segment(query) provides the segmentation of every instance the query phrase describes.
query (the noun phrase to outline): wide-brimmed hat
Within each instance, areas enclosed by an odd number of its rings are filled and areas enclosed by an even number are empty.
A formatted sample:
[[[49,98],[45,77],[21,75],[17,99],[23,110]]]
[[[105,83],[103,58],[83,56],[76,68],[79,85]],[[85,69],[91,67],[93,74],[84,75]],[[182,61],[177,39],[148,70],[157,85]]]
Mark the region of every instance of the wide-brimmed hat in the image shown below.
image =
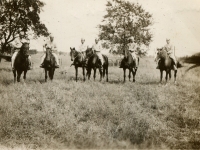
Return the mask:
[[[81,38],[81,40],[85,41],[85,38]]]
[[[166,41],[170,41],[170,39],[168,38],[166,38]]]

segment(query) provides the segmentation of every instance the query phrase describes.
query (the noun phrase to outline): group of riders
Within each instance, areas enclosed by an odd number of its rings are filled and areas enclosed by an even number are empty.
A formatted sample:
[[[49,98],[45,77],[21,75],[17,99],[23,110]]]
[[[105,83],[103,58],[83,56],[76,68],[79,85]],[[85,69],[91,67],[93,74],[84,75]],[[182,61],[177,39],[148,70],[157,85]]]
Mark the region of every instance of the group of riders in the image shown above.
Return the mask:
[[[26,34],[20,33],[19,36],[19,38],[16,38],[12,43],[15,52],[13,54],[11,60],[11,66],[13,70],[15,69],[14,66],[15,59],[21,47],[26,43],[30,44],[30,40]],[[57,53],[58,52],[57,47],[54,41],[54,38],[51,33],[48,39],[43,46],[43,50],[46,51],[44,50],[50,49],[52,53],[55,58],[56,64],[55,63],[55,68],[59,68],[59,61]],[[177,62],[175,56],[173,47],[170,43],[170,39],[166,39],[166,45],[163,47],[167,52],[169,56],[173,61],[173,69],[176,70],[177,70],[176,63],[177,65]],[[95,40],[95,42],[92,47],[93,52],[97,55],[102,65],[103,65],[104,61],[101,51],[102,51],[102,46],[97,37]],[[136,69],[138,66],[137,56],[137,52],[136,50],[137,46],[134,40],[134,38],[130,38],[129,40],[128,49],[131,55],[132,56],[136,63]],[[88,48],[88,47],[85,43],[85,39],[83,38],[81,38],[81,43],[77,50],[79,52],[84,56],[86,55],[86,51]],[[43,63],[46,56],[46,53],[44,53],[44,54],[41,58],[40,67],[43,68],[44,68],[44,63]],[[31,70],[32,68],[32,63],[30,55],[28,58],[29,64],[28,70]],[[156,60],[158,65],[157,65],[156,69],[159,69],[159,59],[155,59],[155,62]],[[121,63],[120,68],[122,68],[122,64]],[[87,66],[87,61],[86,64]]]

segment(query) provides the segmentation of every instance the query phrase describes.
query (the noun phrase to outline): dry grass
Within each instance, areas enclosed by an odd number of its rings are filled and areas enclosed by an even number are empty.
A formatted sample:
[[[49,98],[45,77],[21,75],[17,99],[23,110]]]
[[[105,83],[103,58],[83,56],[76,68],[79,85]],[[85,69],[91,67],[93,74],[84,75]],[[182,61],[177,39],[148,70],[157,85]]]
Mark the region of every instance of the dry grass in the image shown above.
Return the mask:
[[[109,82],[99,82],[97,77],[97,81],[82,81],[82,72],[80,68],[79,73],[80,80],[75,83],[74,78],[75,71],[73,67],[69,67],[71,62],[68,56],[62,56],[63,64],[61,68],[56,70],[54,81],[45,83],[43,70],[38,67],[40,54],[31,56],[34,62],[34,70],[28,71],[26,83],[22,83],[13,84],[13,76],[10,69],[10,63],[3,61],[0,65],[0,141],[1,145],[8,147],[22,147],[22,149],[31,148],[60,148],[107,148],[151,148],[156,149],[165,148],[200,148],[200,128],[199,123],[200,89],[200,68],[198,67],[185,72],[189,66],[186,66],[178,70],[178,85],[174,85],[172,81],[167,86],[158,84],[159,78],[159,71],[155,69],[155,64],[152,58],[141,58],[140,65],[136,78],[136,83],[130,82],[123,83],[123,71],[117,67],[109,67]]]

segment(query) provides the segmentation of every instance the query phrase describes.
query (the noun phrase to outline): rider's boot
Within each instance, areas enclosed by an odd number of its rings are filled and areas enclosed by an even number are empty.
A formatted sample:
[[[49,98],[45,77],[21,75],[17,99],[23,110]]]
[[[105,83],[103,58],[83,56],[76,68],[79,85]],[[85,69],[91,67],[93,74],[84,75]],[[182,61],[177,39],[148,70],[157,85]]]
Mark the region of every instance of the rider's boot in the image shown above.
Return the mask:
[[[44,64],[43,62],[40,66],[40,68],[44,68]]]
[[[160,59],[157,64],[157,65],[156,69],[160,69],[159,65],[160,67]]]
[[[31,61],[30,63],[29,61],[28,70],[32,70],[33,69]]]
[[[176,70],[177,70],[177,69],[176,65],[173,65],[173,69]]]

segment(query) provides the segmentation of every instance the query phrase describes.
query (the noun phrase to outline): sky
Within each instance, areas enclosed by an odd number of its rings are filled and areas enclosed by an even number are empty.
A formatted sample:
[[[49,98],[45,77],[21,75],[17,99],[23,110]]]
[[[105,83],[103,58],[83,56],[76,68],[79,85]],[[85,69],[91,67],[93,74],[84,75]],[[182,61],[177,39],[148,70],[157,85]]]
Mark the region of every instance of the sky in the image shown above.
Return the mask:
[[[172,44],[175,48],[175,52],[177,56],[182,56],[191,55],[200,51],[200,1],[198,0],[132,0],[127,1],[133,2],[137,2],[142,5],[144,9],[153,15],[154,24],[150,28],[153,35],[153,40],[149,47],[149,55],[152,55],[156,49],[165,45],[166,43],[166,38],[170,38]],[[97,36],[99,31],[97,25],[101,23],[103,17],[106,13],[106,6],[107,0],[42,0],[46,4],[43,9],[40,15],[42,21],[47,27],[50,32],[54,35],[54,39],[58,47],[58,51],[62,51],[67,52],[70,50],[70,47],[79,47],[81,38],[85,38],[87,46],[92,46],[94,40]],[[40,38],[39,40],[31,42],[31,48],[41,51],[45,40]]]

